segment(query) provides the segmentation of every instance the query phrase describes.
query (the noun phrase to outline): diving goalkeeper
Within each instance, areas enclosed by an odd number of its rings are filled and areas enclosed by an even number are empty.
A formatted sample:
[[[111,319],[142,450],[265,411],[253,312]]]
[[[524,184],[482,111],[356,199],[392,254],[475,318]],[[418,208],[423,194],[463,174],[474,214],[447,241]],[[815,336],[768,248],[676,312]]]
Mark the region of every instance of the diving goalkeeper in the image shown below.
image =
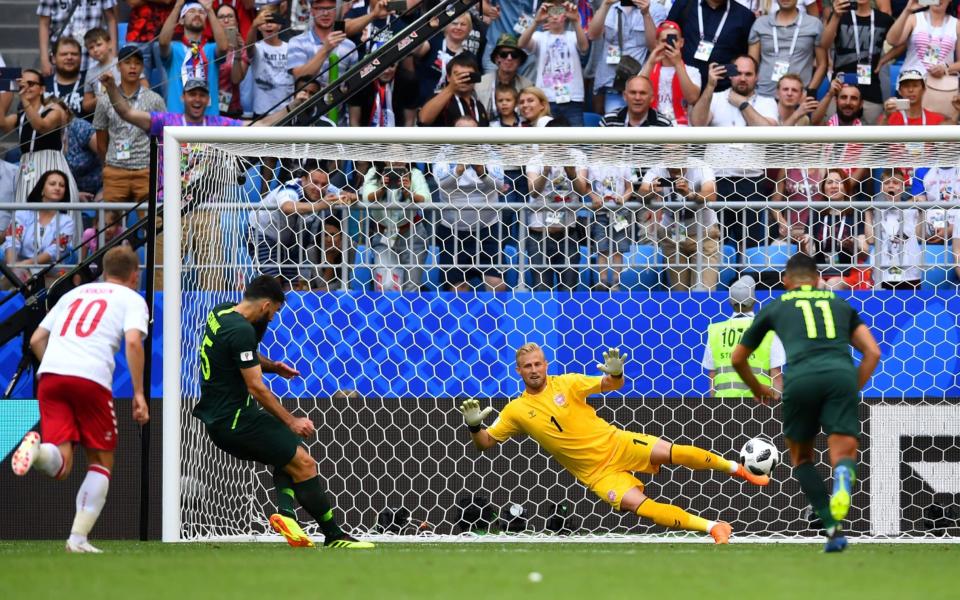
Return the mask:
[[[481,410],[478,400],[465,400],[460,407],[476,448],[484,451],[518,434],[526,434],[533,438],[565,468],[594,493],[617,510],[634,513],[664,527],[708,532],[717,544],[727,544],[732,528],[727,522],[710,521],[672,505],[657,502],[645,495],[643,483],[634,476],[634,472],[656,473],[661,465],[681,465],[700,470],[708,469],[730,474],[761,486],[769,484],[769,477],[753,475],[736,462],[693,446],[675,444],[650,435],[622,430],[601,419],[586,401],[587,396],[619,389],[624,385],[623,366],[627,357],[614,348],[604,353],[604,364],[597,366],[604,376],[589,376],[577,374],[547,375],[548,364],[542,349],[536,343],[527,343],[516,350],[516,369],[525,383],[525,390],[519,398],[509,402],[490,428],[484,429],[480,422],[494,409],[487,407]]]

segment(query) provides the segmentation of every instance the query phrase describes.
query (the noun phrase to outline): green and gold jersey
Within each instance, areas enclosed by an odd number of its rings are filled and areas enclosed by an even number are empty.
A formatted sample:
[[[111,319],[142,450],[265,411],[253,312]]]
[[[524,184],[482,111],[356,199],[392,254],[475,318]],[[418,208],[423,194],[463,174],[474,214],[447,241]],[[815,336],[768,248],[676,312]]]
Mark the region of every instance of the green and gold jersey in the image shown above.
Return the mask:
[[[758,348],[769,331],[774,331],[782,342],[786,353],[787,377],[813,372],[853,369],[850,347],[850,340],[853,332],[862,322],[856,310],[832,291],[815,289],[810,286],[801,286],[768,303],[760,312],[743,335],[741,343],[747,347]]]
[[[240,370],[259,365],[258,344],[254,326],[236,311],[234,303],[223,303],[214,307],[208,315],[200,348],[201,396],[193,411],[193,415],[208,425],[234,419],[239,409],[248,404],[249,393]]]

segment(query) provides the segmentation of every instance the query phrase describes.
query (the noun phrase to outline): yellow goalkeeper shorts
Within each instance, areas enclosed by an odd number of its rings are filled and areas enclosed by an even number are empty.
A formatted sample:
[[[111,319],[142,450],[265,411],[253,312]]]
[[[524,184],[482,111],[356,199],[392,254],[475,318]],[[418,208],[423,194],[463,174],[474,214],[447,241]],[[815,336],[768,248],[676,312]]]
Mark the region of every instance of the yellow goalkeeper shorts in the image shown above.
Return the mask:
[[[649,435],[622,431],[618,437],[618,444],[612,459],[596,478],[588,486],[591,491],[618,511],[621,501],[625,493],[636,486],[644,490],[644,484],[632,474],[638,472],[653,474],[659,472],[659,465],[652,465],[650,461],[653,447],[659,438]]]

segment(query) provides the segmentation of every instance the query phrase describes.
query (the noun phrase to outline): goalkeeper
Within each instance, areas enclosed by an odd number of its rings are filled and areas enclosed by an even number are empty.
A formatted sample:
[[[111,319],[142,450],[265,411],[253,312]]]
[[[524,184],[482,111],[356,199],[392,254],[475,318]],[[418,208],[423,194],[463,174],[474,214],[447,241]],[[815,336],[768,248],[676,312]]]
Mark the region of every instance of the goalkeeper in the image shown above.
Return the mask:
[[[261,356],[257,349],[258,341],[285,300],[281,284],[271,276],[261,275],[248,282],[241,303],[223,303],[215,306],[207,316],[200,354],[202,380],[200,399],[192,413],[203,422],[212,442],[219,448],[238,459],[258,462],[272,466],[280,513],[270,516],[270,525],[293,546],[314,546],[294,519],[294,497],[317,522],[324,534],[326,547],[353,549],[373,548],[373,544],[356,540],[340,529],[319,477],[316,463],[299,440],[314,434],[314,424],[308,417],[295,417],[288,412],[264,383],[262,373],[274,373],[286,378],[295,376],[299,372],[284,363]]]
[[[732,528],[727,522],[709,521],[670,504],[656,502],[645,495],[643,484],[634,476],[633,472],[656,473],[661,465],[681,465],[700,470],[708,469],[730,474],[761,486],[769,483],[769,477],[751,474],[737,463],[696,447],[675,444],[650,435],[621,430],[601,419],[586,401],[587,396],[619,389],[624,385],[623,366],[627,357],[614,348],[604,353],[604,363],[597,368],[605,374],[601,377],[576,374],[547,376],[547,358],[536,343],[528,343],[516,350],[516,369],[524,382],[525,390],[520,397],[508,403],[491,427],[485,430],[480,423],[492,410],[491,406],[481,410],[478,400],[466,400],[460,407],[476,448],[483,451],[518,434],[526,434],[533,438],[565,468],[594,493],[617,510],[633,513],[666,527],[708,532],[717,544],[727,544]]]

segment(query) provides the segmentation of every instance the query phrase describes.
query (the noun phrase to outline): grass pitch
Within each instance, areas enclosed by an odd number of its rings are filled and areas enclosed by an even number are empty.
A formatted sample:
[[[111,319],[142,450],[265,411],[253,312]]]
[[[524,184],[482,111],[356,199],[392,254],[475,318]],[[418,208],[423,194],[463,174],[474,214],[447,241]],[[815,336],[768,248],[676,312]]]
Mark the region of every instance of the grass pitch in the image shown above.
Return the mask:
[[[115,599],[147,598],[204,599],[286,598],[363,599],[438,598],[460,600],[486,598],[618,600],[630,598],[711,600],[721,598],[772,600],[782,598],[841,600],[856,598],[910,600],[960,597],[960,545],[908,544],[855,544],[841,555],[823,555],[818,544],[732,544],[723,548],[707,544],[549,543],[389,543],[365,552],[289,548],[284,544],[177,544],[95,541],[105,555],[67,555],[61,542],[0,542],[0,599]],[[542,581],[531,581],[531,572],[541,573]]]

